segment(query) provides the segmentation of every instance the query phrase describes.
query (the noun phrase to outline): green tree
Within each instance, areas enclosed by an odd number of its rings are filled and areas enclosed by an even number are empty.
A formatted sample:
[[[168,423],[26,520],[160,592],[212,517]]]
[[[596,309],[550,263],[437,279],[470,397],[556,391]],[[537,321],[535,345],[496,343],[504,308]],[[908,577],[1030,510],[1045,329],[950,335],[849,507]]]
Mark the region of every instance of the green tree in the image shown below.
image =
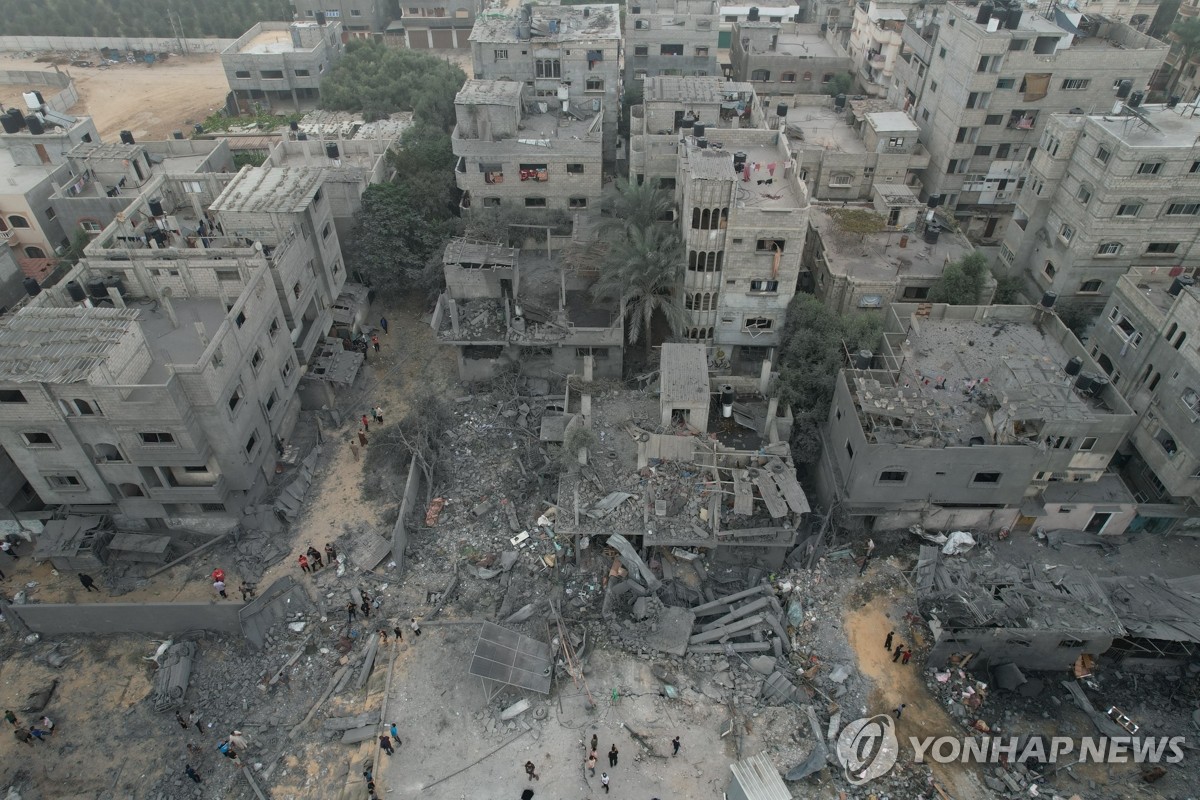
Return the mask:
[[[1014,304],[1023,304],[1027,302],[1023,294],[1024,282],[1018,276],[995,276],[997,284],[993,297],[993,303],[999,305]]]
[[[854,79],[851,73],[847,72],[836,73],[825,90],[825,93],[830,96],[835,97],[840,94],[849,94],[854,86]]]
[[[619,178],[606,189],[602,201],[602,224],[608,231],[629,233],[635,230],[644,231],[665,218],[675,207],[673,194],[656,182],[639,183],[623,178]]]
[[[1169,31],[1174,40],[1172,44],[1172,52],[1178,45],[1180,56],[1176,63],[1167,95],[1175,94],[1179,83],[1192,58],[1200,49],[1200,17],[1192,17],[1183,21],[1172,24]]]
[[[988,267],[987,258],[978,250],[945,267],[942,274],[930,289],[928,299],[933,302],[955,305],[970,305],[978,303],[988,275]]]
[[[881,332],[881,323],[878,317],[868,314],[838,315],[813,295],[797,294],[789,305],[782,335],[779,364],[780,376],[779,385],[781,401],[791,406],[794,418],[792,448],[796,461],[806,463],[814,462],[819,452],[819,427],[827,416],[835,385],[836,376],[845,364],[845,353],[865,348],[872,349],[877,345]]]
[[[594,298],[601,300],[617,299],[622,304],[621,313],[630,344],[636,344],[641,338],[648,359],[651,345],[651,323],[656,311],[663,315],[673,333],[678,334],[686,324],[686,314],[675,291],[683,277],[683,245],[676,230],[670,226],[652,224],[645,229],[634,227],[612,244],[600,269],[600,276],[591,289]]]
[[[868,235],[885,231],[887,226],[886,219],[881,215],[869,210],[860,208],[837,208],[828,210],[828,214],[834,221],[837,228],[844,232],[860,235],[860,243]]]
[[[1077,337],[1082,338],[1091,326],[1100,309],[1072,300],[1066,300],[1056,304],[1055,311],[1064,325],[1074,333]]]
[[[321,84],[321,103],[327,109],[360,112],[368,119],[379,119],[398,111],[412,111],[416,122],[447,131],[451,130],[455,121],[454,97],[466,78],[460,68],[430,54],[406,49],[390,48],[372,41],[354,40],[349,43],[344,54]]]

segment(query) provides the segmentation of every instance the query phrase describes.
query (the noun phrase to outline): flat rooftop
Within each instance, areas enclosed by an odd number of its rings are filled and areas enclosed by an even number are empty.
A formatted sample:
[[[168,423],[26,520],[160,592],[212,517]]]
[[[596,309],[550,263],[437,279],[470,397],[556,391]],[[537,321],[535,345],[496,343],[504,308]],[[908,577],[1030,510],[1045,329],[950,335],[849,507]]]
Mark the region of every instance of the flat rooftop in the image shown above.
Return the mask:
[[[883,112],[870,112],[865,115],[868,122],[875,131],[898,132],[907,132],[918,133],[920,129],[906,113],[899,111],[885,111]]]
[[[739,96],[753,96],[755,91],[752,83],[726,81],[722,78],[713,76],[655,76],[643,80],[643,92],[644,102],[666,101],[687,104],[713,104],[738,101]]]
[[[884,281],[909,277],[938,278],[947,264],[973,252],[970,243],[948,231],[943,231],[936,244],[927,244],[920,234],[913,232],[891,231],[865,235],[846,232],[839,228],[836,215],[843,207],[841,203],[831,204],[813,203],[808,221],[819,232],[830,272],[836,275],[848,275],[861,280]],[[850,206],[872,211],[874,207]],[[901,247],[901,239],[906,239],[905,246]],[[911,189],[907,194],[912,199]]]
[[[664,343],[661,352],[660,390],[663,403],[669,406],[678,403],[685,404],[708,403],[710,398],[707,355],[704,346],[699,344],[673,343]]]
[[[522,21],[521,11],[490,13],[477,17],[470,36],[471,42],[516,43],[526,41],[536,48],[539,41],[565,42],[584,42],[601,39],[617,40],[621,38],[619,6],[615,4],[594,4],[590,5],[567,5],[533,6],[529,38],[523,38],[518,35],[518,28]]]
[[[542,101],[533,101],[529,102],[519,124],[517,143],[524,139],[536,138],[543,139],[571,139],[582,140],[590,133],[596,133],[598,143],[600,131],[595,124],[598,115],[592,115],[582,120],[571,114],[565,114],[558,110],[560,104],[550,99]],[[531,152],[546,145],[530,145]]]
[[[148,384],[165,383],[170,374],[167,365],[196,365],[228,314],[219,298],[175,298],[171,301],[178,321],[178,327],[172,323],[164,308],[157,304],[139,305],[139,321],[154,358],[141,382]],[[198,331],[202,326],[206,339],[201,339]]]
[[[299,212],[308,207],[323,181],[322,168],[290,167],[281,168],[247,167],[234,177],[210,207],[210,211],[280,213]]]
[[[766,45],[751,41],[748,51],[753,55],[772,54],[802,58],[833,58],[841,55],[828,41],[817,32],[794,31],[794,24],[758,21],[738,23],[738,28],[743,31],[754,29],[766,29],[778,31],[773,49]]]
[[[270,163],[280,168],[294,168],[303,167],[322,168],[327,171],[327,179],[334,179],[341,170],[357,169],[362,170],[373,170],[380,159],[384,158],[390,141],[364,141],[360,140],[334,141],[339,147],[339,164],[335,165],[325,152],[325,141],[310,139],[306,141],[282,140],[272,150]]]
[[[1097,115],[1087,117],[1088,123],[1099,127],[1107,133],[1131,148],[1153,148],[1176,147],[1190,150],[1194,148],[1200,135],[1200,116],[1191,116],[1196,109],[1195,105],[1180,105],[1171,110],[1160,104],[1139,106],[1140,117],[1131,113],[1124,115]]]
[[[3,184],[0,188],[0,195],[22,195],[47,180],[48,176],[62,165],[17,165],[13,160],[10,152],[6,149],[0,149],[0,175],[4,179]]]
[[[514,106],[519,104],[524,87],[523,82],[511,81],[476,79],[468,79],[455,96],[455,104],[481,104]]]
[[[294,44],[290,29],[279,30],[274,29],[270,30],[262,30],[239,48],[238,52],[245,54],[275,54],[293,52],[306,52],[315,48],[312,47],[298,47]],[[292,23],[298,27],[307,27],[316,28],[318,24],[314,23]]]
[[[866,148],[856,129],[846,121],[846,116],[824,106],[803,106],[789,110],[786,120],[786,131],[789,138],[804,143],[805,148],[816,148],[835,153],[866,154]]]
[[[738,130],[717,128],[707,138],[712,142],[708,149],[697,148],[689,136],[683,147],[687,155],[686,171],[695,178],[714,180],[736,180],[738,208],[779,209],[801,208],[807,203],[807,194],[798,194],[799,185],[794,175],[791,179],[784,177],[784,163],[786,159],[777,145],[768,142],[778,134],[772,131],[762,131],[751,129]],[[732,161],[734,152],[744,153],[751,168],[749,179],[745,179],[745,174],[735,175]]]
[[[1141,298],[1145,299],[1165,317],[1177,298],[1168,292],[1177,277],[1171,274],[1172,270],[1157,268],[1134,268],[1119,278],[1119,282],[1127,281]],[[1182,291],[1194,299],[1200,300],[1200,294],[1195,287],[1184,287]],[[1188,274],[1181,271],[1181,275]]]

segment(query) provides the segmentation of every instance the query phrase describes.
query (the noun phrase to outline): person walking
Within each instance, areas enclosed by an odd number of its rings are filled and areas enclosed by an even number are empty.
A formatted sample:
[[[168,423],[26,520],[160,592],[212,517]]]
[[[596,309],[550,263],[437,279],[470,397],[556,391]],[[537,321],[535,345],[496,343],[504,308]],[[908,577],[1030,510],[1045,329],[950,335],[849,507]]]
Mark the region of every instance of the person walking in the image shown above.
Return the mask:
[[[618,762],[618,748],[614,742],[608,754],[608,757],[610,768],[617,766]]]
[[[901,718],[903,711],[907,705],[902,703],[892,711],[894,715],[897,720]]]
[[[380,321],[380,327],[383,331],[386,336],[388,333],[388,321],[386,317],[381,316]]]
[[[358,434],[359,446],[366,448],[368,441],[366,433],[363,429],[359,429]]]
[[[337,562],[337,553],[336,549],[332,543],[326,543],[324,547],[327,562],[332,566]]]
[[[375,414],[376,420],[378,424],[383,424],[383,410],[381,405],[375,407]]]
[[[369,762],[364,768],[362,773],[367,784],[373,784],[373,773]]]
[[[594,733],[591,739],[591,743],[590,750],[593,751],[598,751],[598,735]]]
[[[35,726],[31,725],[29,728],[30,735],[39,741],[45,741],[46,732],[40,729]]]
[[[672,756],[676,756],[680,749],[680,737],[676,736],[672,741],[672,745],[673,749]]]
[[[198,734],[203,735],[203,729],[200,721],[200,717],[195,708],[189,710],[188,721],[191,724]]]
[[[364,431],[369,433],[369,421],[367,415],[363,414],[361,417],[361,423]]]
[[[188,720],[184,717],[180,711],[177,711],[175,716],[178,723],[182,729],[187,730],[189,726]]]
[[[89,593],[93,591],[99,592],[95,585],[94,579],[89,575],[85,573],[78,573],[78,577],[82,585]]]
[[[244,602],[254,598],[256,591],[253,585],[243,580],[239,588]]]
[[[365,619],[369,619],[370,617],[371,605],[365,598],[359,607]]]
[[[386,628],[382,628],[377,631],[380,638],[380,646],[387,646],[388,642],[388,638],[389,634]]]
[[[898,643],[894,649],[893,653],[892,662],[896,663],[902,654],[904,647],[903,643]]]
[[[397,746],[403,745],[402,744],[397,728],[396,724],[392,722],[389,727],[389,731],[391,738],[395,740]]]
[[[324,566],[322,556],[320,552],[310,545],[307,550],[307,555],[314,572],[320,570]]]
[[[376,353],[379,353],[380,349],[380,343],[379,339],[377,335],[373,335],[371,341],[373,347]]]
[[[540,778],[537,774],[535,764],[531,761],[527,761],[524,766],[525,770],[529,780],[540,780]]]
[[[610,780],[608,774],[605,772],[601,774],[601,783],[603,787],[606,794],[610,793],[609,792],[609,782]]]
[[[17,555],[15,547],[11,542],[6,539],[0,540],[0,549],[14,560],[19,560],[19,556]]]
[[[379,736],[380,748],[390,756],[394,756],[394,749],[390,737],[386,734]]]
[[[307,574],[311,572],[311,571],[308,559],[305,554],[301,554],[298,558],[298,563],[303,572]]]
[[[895,631],[891,630],[887,635],[885,639],[885,650],[892,650],[893,639]]]
[[[585,763],[586,768],[590,771],[590,776],[595,777],[595,770],[597,763],[597,758],[596,751],[592,750],[589,754]]]
[[[19,721],[15,714],[10,710],[6,710],[4,717],[6,721],[13,725],[15,727],[19,727],[20,725]]]
[[[48,734],[53,735],[55,724],[49,717],[44,715],[41,719],[40,723]]]
[[[901,662],[904,666],[908,664],[912,656],[912,652],[910,648],[906,648],[902,656]]]
[[[32,745],[33,743],[33,738],[29,731],[23,728],[14,729],[14,734],[18,741]]]
[[[185,772],[186,776],[198,784],[202,783],[202,779],[196,771],[190,764],[185,764]]]
[[[346,609],[348,614],[348,624],[352,622],[355,618],[357,614],[357,607],[353,601],[350,601],[347,605]]]
[[[214,581],[213,586],[214,590],[221,598],[228,599],[225,582],[218,579],[218,581]]]
[[[419,624],[416,618],[412,618],[410,623],[410,627],[416,636],[421,636],[421,629]]]
[[[393,626],[393,633],[398,643],[403,641],[402,634],[402,629],[398,626]]]

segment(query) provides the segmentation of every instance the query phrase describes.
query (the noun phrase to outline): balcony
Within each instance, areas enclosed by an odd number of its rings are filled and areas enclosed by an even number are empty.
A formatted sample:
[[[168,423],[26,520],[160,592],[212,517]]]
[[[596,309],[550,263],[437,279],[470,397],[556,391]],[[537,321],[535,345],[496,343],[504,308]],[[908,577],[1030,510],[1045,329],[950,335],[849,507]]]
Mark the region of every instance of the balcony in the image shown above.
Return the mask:
[[[0,242],[10,242],[10,246],[15,246],[15,242],[12,241],[13,237],[13,231],[10,229],[6,229],[4,230],[0,230]]]
[[[196,503],[223,502],[226,496],[227,486],[225,476],[221,475],[217,478],[216,482],[210,485],[194,486],[160,486],[149,490],[150,497],[157,502],[172,503]]]

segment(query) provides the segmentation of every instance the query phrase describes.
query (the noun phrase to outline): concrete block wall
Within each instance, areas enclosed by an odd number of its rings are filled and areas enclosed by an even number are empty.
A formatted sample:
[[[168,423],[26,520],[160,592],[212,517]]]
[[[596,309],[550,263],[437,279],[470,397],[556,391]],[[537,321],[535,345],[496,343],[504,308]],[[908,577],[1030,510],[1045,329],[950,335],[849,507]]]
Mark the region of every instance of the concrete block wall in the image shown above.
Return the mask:
[[[241,627],[238,614],[243,604],[236,602],[221,603],[169,603],[147,604],[125,603],[63,604],[30,604],[10,606],[10,613],[16,614],[29,629],[44,636],[57,636],[71,634],[84,634],[99,635],[120,633],[175,634],[196,630],[205,630],[226,633],[240,633]],[[152,655],[153,647],[147,646],[146,656]]]
[[[155,52],[167,52],[180,54],[219,53],[234,43],[234,39],[210,38],[99,37],[51,36],[0,35],[0,50],[12,52],[27,51],[62,51],[99,50],[106,47],[123,51],[140,50]]]

